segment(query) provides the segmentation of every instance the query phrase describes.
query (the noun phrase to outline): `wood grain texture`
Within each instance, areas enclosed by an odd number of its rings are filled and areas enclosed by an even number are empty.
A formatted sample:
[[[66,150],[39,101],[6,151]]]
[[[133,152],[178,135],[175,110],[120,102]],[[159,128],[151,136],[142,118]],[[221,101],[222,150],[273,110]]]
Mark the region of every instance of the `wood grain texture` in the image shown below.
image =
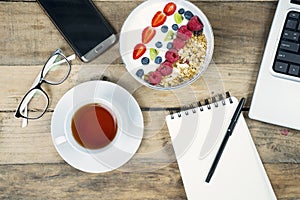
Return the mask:
[[[276,2],[279,0],[192,0],[191,2],[195,3],[203,1],[201,2]],[[36,2],[36,0],[13,0],[15,1],[9,0],[0,0],[0,2],[8,2],[6,1],[15,2]],[[103,2],[107,1],[112,2],[119,2],[120,0],[93,0],[93,2]],[[133,0],[131,0],[123,0],[121,1],[129,2]],[[142,3],[143,1],[139,0],[141,1],[137,1],[137,2]]]
[[[116,170],[105,174],[89,174],[78,171],[66,164],[58,164],[54,165],[50,164],[36,165],[10,165],[0,166],[0,186],[1,190],[0,199],[28,199],[32,200],[37,199],[94,199],[135,200],[146,199],[152,200],[156,199],[163,200],[167,200],[171,199],[178,200],[182,200],[186,199],[181,178],[179,172],[178,167],[176,163],[172,163],[161,169],[150,172],[124,172]],[[299,165],[289,164],[265,164],[269,176],[278,199],[283,200],[297,200],[300,194],[299,188],[300,176],[300,170]]]
[[[44,164],[44,165],[10,165],[0,167],[0,186],[1,190],[0,199],[9,199],[13,197],[17,199],[104,199],[114,199],[118,200],[131,199],[137,200],[144,199],[185,199],[185,194],[178,169],[176,164],[172,164],[165,168],[154,172],[146,173],[132,173],[117,171],[101,174],[89,174],[81,172],[65,164],[53,165]],[[6,171],[5,167],[9,167],[10,171]]]
[[[44,83],[43,87],[49,95],[51,101],[49,109],[53,111],[57,103],[64,93],[76,85],[91,80],[99,80],[104,76],[108,77],[111,81],[127,89],[136,99],[141,107],[154,108],[163,108],[183,106],[208,98],[214,95],[228,91],[239,98],[243,96],[247,98],[247,106],[249,106],[256,79],[256,74],[258,73],[257,64],[229,64],[211,65],[205,73],[196,82],[191,85],[178,90],[168,91],[160,91],[154,90],[142,85],[138,82],[129,74],[124,66],[116,64],[112,65],[94,64],[87,64],[85,65],[73,65],[71,73],[67,80],[62,84],[58,86],[50,86]],[[14,111],[17,107],[23,96],[31,86],[33,81],[43,66],[0,66],[0,86],[2,90],[0,94],[0,111]],[[7,84],[12,82],[15,84]]]
[[[194,3],[206,14],[212,25],[214,31],[215,41],[214,60],[218,63],[237,63],[241,64],[250,63],[259,63],[265,42],[276,7],[276,2],[273,1],[269,2],[262,1],[256,2],[209,2],[195,1]],[[1,17],[0,26],[1,31],[0,34],[0,61],[2,65],[37,65],[42,64],[52,51],[59,47],[63,49],[66,54],[72,53],[71,49],[51,22],[39,7],[36,2],[0,2],[0,13]],[[96,2],[96,4],[107,18],[119,34],[123,23],[129,14],[140,2],[132,1],[121,1],[117,2],[105,1]],[[121,58],[114,62],[121,63]],[[102,63],[111,61],[100,60]]]

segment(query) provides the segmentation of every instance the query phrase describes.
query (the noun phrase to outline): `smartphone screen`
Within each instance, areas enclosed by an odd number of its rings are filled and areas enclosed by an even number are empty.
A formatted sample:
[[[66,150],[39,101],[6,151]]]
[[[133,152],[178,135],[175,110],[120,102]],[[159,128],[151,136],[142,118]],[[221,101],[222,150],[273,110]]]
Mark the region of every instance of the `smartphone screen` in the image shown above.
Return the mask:
[[[99,11],[92,2],[91,0],[37,0],[40,4],[56,26],[80,58],[82,58],[92,51],[95,50],[94,54],[100,53],[100,51],[96,51],[96,47],[101,48],[102,50],[113,41],[108,42],[109,44],[103,44],[107,39],[114,35],[114,30],[105,19]],[[87,62],[88,61],[93,58],[88,58]],[[102,42],[102,45],[99,47],[99,46]]]

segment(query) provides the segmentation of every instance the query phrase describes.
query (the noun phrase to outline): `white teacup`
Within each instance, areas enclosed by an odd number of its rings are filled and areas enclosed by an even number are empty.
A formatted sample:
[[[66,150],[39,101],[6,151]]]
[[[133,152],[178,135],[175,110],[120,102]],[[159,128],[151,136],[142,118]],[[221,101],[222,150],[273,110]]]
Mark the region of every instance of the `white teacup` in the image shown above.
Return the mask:
[[[104,151],[114,145],[117,139],[118,139],[121,132],[119,127],[122,127],[122,119],[119,112],[118,111],[113,105],[113,104],[107,101],[100,99],[89,99],[84,101],[78,102],[71,108],[67,114],[67,116],[65,119],[64,127],[65,131],[65,135],[57,137],[54,140],[57,146],[67,142],[73,146],[76,150],[86,153],[90,154],[99,153],[102,151]],[[115,136],[111,142],[103,147],[96,149],[87,148],[78,143],[78,142],[75,137],[74,139],[74,134],[71,127],[73,117],[78,110],[90,104],[97,104],[102,107],[109,111],[116,119],[117,126],[117,130]],[[90,119],[93,120],[95,119]]]

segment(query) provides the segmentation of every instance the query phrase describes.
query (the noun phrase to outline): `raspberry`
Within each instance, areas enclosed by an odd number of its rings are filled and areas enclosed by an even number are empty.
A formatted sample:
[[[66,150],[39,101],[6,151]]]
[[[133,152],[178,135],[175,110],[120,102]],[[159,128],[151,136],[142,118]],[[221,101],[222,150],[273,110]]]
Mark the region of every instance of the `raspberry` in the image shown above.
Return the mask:
[[[184,41],[185,41],[191,38],[193,33],[189,30],[188,29],[186,25],[181,26],[178,30],[177,35],[177,37],[178,37],[182,39]]]
[[[177,37],[178,38],[174,39],[173,44],[173,48],[178,50],[182,49],[185,45],[185,41],[184,41],[181,39]]]
[[[151,72],[149,75],[149,83],[153,85],[156,85],[160,83],[162,79],[162,74],[158,71],[153,71],[155,72]]]
[[[167,61],[163,62],[165,63],[162,63],[158,69],[159,72],[164,76],[170,75],[171,74],[173,70],[172,63],[171,63]]]
[[[164,61],[162,64],[162,65],[172,67],[172,63],[168,62],[169,61]]]
[[[199,31],[203,29],[203,25],[198,16],[193,16],[190,20],[187,25],[187,28],[191,31],[195,32]]]
[[[179,57],[178,53],[176,53],[178,52],[174,49],[167,51],[165,55],[166,60],[170,62],[170,63],[174,63],[174,62],[178,61]]]

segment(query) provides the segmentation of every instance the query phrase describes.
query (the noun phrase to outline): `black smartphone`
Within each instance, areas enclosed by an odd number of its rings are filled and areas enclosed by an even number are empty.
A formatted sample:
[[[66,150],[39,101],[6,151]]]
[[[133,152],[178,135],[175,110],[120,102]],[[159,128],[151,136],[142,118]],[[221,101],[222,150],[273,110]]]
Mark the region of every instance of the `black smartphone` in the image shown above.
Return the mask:
[[[102,53],[116,42],[117,38],[115,34],[114,30],[104,17],[91,0],[37,0],[38,2],[54,24],[67,41],[72,48],[82,61],[87,62],[92,60]]]

